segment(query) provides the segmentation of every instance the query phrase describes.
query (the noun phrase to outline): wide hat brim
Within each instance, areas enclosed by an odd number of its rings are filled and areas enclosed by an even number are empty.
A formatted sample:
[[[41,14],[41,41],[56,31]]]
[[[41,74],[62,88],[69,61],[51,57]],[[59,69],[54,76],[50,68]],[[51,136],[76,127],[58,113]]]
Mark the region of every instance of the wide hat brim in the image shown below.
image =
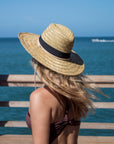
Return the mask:
[[[78,54],[76,54],[73,50],[71,53],[70,58],[69,60],[65,60],[58,58],[55,56],[54,56],[45,50],[41,47],[38,46],[38,40],[40,36],[40,35],[35,34],[31,33],[23,32],[24,33],[19,33],[19,39],[24,48],[25,48],[30,55],[43,65],[48,68],[58,73],[66,75],[78,75],[83,72],[84,68],[84,63],[83,61]]]

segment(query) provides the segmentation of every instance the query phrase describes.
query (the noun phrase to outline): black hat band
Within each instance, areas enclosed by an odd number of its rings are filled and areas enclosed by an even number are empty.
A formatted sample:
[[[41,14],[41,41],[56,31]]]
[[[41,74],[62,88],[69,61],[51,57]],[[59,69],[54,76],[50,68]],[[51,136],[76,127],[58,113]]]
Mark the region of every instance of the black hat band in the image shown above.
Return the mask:
[[[70,58],[70,54],[72,53],[65,53],[58,50],[54,48],[49,45],[43,40],[41,36],[39,37],[39,41],[42,47],[51,54],[57,57],[62,58],[69,59]]]

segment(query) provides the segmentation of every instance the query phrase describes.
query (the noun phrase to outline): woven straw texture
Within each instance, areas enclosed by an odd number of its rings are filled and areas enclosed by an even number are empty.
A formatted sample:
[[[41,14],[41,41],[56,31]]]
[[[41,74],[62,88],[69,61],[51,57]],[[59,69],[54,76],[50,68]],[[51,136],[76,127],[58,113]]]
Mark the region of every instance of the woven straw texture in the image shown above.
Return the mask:
[[[19,33],[19,38],[23,47],[27,50],[29,54],[33,57],[39,62],[50,69],[57,72],[61,74],[68,75],[77,75],[81,73],[84,69],[84,64],[82,60],[79,55],[72,51],[72,49],[74,41],[74,36],[72,32],[66,27],[62,25],[58,24],[50,24],[46,30],[41,35],[43,40],[49,45],[58,50],[62,52],[67,53],[71,52],[70,59],[67,59],[67,60],[59,58],[53,55],[48,52],[40,45],[39,40],[40,35],[35,34],[31,33],[23,32],[24,33]]]

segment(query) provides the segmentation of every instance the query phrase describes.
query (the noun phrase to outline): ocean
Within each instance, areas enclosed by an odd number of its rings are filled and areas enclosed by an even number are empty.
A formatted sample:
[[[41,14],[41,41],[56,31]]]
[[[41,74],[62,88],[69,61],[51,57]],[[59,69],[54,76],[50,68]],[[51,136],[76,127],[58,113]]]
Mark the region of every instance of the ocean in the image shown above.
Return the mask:
[[[84,61],[85,65],[85,70],[86,74],[91,75],[114,75],[114,37],[77,37],[76,39],[75,37],[75,42],[73,48],[74,51],[79,54]],[[30,64],[30,61],[32,57],[27,53],[20,43],[18,39],[19,38],[0,38],[0,74],[33,74],[33,70]],[[29,88],[27,87],[0,87],[0,101],[28,101],[29,99],[30,94],[34,89],[34,87]],[[28,108],[18,108],[0,107],[0,121],[8,121],[12,120],[17,121],[24,121]],[[114,121],[114,110],[112,109],[97,109],[95,114],[94,115],[88,114],[88,116],[86,119],[82,119],[83,122],[94,122],[109,123],[113,123]],[[81,129],[79,135],[110,136],[114,136],[114,130],[92,129]],[[31,134],[31,130],[28,128],[16,128],[4,127],[0,127],[0,135],[3,134]],[[106,94],[110,96],[110,99],[95,93],[96,96],[100,98],[100,102],[114,102],[114,89],[112,88],[102,88],[101,90]]]

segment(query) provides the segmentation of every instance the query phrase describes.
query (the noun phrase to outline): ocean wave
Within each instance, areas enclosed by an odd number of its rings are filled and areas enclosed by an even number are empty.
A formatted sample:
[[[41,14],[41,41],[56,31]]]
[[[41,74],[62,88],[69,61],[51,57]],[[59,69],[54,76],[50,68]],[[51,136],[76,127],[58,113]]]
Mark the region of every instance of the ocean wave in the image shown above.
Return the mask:
[[[102,39],[92,39],[92,42],[114,42],[114,40],[110,40]]]

